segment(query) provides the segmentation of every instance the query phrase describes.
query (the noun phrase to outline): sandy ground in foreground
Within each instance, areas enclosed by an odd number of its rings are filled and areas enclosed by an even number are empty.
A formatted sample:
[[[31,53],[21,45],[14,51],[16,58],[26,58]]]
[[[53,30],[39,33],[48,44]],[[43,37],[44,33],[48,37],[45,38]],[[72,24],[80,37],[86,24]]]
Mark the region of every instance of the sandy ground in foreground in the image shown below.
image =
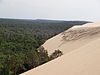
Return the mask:
[[[48,50],[49,52],[49,54],[53,52],[56,48],[57,49],[61,50],[64,54],[64,55],[56,59],[49,62],[34,69],[33,69],[21,74],[22,75],[100,75],[100,23],[88,23],[90,24],[86,24],[82,26],[77,26],[73,27],[70,29],[50,39],[46,41],[47,42],[43,44],[44,48]]]

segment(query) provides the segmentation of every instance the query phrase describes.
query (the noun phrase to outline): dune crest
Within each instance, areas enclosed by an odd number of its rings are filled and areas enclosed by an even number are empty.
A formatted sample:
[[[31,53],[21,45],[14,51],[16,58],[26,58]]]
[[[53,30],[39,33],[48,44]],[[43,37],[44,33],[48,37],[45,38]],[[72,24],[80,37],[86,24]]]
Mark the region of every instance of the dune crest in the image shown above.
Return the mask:
[[[100,23],[90,23],[80,26],[75,26],[61,33],[56,36],[55,36],[52,38],[46,41],[42,46],[47,50],[48,50],[49,55],[55,51],[53,50],[58,50],[58,49],[62,51],[64,54],[71,51],[79,48],[86,44],[90,43],[91,41],[96,39],[100,37]]]

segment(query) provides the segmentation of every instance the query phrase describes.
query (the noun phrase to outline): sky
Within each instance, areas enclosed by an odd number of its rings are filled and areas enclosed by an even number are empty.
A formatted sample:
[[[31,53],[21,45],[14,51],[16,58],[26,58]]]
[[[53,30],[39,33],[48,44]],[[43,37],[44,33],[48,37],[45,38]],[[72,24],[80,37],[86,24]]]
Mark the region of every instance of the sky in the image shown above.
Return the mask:
[[[98,0],[0,0],[0,18],[7,18],[28,19],[47,19],[62,20],[83,20],[87,21],[100,22],[100,15],[99,17],[100,11],[100,1]]]

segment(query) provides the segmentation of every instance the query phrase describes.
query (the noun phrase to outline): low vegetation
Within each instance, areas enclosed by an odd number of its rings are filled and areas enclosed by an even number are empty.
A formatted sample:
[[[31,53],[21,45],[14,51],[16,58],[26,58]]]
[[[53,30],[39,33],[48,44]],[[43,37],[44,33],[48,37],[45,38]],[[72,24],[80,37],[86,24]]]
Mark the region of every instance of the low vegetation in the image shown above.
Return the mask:
[[[49,60],[52,60],[62,55],[63,55],[62,51],[58,50],[56,50],[49,56]]]

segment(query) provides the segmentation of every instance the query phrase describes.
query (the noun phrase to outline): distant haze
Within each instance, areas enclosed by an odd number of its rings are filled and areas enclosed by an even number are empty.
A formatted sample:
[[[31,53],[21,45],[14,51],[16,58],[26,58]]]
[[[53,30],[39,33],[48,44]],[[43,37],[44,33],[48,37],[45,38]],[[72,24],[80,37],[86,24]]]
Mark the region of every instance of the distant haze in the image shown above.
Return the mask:
[[[10,18],[25,19],[51,19],[66,20],[84,20],[98,22],[100,21],[100,15],[99,17],[100,11],[100,1],[98,0],[0,0],[0,18]]]

